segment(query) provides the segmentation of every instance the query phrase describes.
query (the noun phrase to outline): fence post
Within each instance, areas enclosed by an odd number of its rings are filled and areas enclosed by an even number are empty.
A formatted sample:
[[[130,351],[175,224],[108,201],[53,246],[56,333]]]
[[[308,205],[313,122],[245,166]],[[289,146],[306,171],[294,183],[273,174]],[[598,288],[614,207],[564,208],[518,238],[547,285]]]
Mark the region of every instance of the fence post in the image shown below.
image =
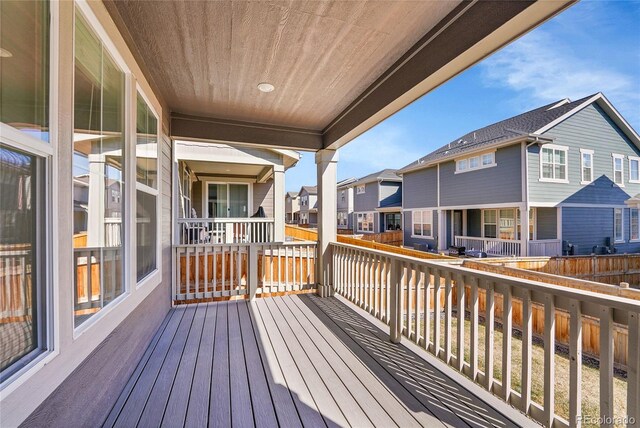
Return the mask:
[[[258,279],[258,246],[254,244],[249,244],[248,263],[248,275],[249,273],[248,281],[249,297],[252,302],[255,299],[257,291]]]
[[[402,307],[401,290],[402,286],[401,282],[402,278],[402,268],[401,261],[392,258],[390,269],[390,341],[394,343],[400,343],[402,332]]]

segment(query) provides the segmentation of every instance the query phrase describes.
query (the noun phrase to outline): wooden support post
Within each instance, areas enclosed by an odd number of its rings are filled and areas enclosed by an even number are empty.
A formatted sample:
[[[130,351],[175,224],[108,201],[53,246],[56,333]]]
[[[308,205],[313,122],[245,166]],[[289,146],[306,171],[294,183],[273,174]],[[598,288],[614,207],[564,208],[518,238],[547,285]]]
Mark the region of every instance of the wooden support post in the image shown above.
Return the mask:
[[[457,302],[457,346],[457,368],[461,373],[464,368],[464,353],[465,345],[464,336],[465,328],[464,330],[465,314],[465,277],[461,275],[456,276]]]
[[[318,243],[316,263],[316,280],[318,293],[321,297],[325,297],[333,295],[333,289],[331,269],[332,265],[330,243],[336,241],[337,219],[337,193],[336,184],[338,155],[336,150],[321,150],[316,153],[315,158],[317,169],[318,199]]]
[[[636,313],[630,312],[628,316],[628,353],[627,376],[627,415],[629,419],[626,425],[630,427],[640,425],[640,313]]]
[[[581,410],[582,396],[581,392],[582,382],[582,320],[581,303],[576,300],[571,300],[570,305],[570,346],[569,350],[570,356],[569,413],[569,421],[570,427],[581,427]]]
[[[614,405],[613,385],[614,353],[613,320],[613,312],[611,308],[602,306],[600,317],[600,365],[599,369],[600,377],[600,415],[602,422],[601,427],[613,427]]]
[[[258,283],[258,246],[255,244],[250,244],[249,248],[248,259],[248,282],[249,296],[250,300],[254,300],[256,296]]]
[[[544,337],[544,419],[543,423],[545,426],[552,427],[555,419],[555,408],[554,404],[555,394],[555,299],[553,295],[545,294],[544,313],[544,328],[545,332]]]
[[[512,302],[512,295],[511,286],[505,284],[503,295],[503,320],[502,355],[502,397],[504,401],[510,403],[511,383],[511,355],[512,333],[512,321],[513,317]]]
[[[492,391],[494,378],[494,315],[495,303],[494,288],[494,284],[489,282],[486,292],[485,319],[485,388],[490,392]]]
[[[532,339],[533,323],[532,314],[531,291],[525,289],[522,302],[522,361],[521,384],[521,409],[524,414],[529,414],[531,402],[531,398],[532,348]]]
[[[474,277],[471,282],[471,290],[470,313],[471,324],[470,333],[470,356],[471,378],[475,383],[478,373],[478,328],[479,320],[478,313],[479,309],[478,286],[478,280]]]

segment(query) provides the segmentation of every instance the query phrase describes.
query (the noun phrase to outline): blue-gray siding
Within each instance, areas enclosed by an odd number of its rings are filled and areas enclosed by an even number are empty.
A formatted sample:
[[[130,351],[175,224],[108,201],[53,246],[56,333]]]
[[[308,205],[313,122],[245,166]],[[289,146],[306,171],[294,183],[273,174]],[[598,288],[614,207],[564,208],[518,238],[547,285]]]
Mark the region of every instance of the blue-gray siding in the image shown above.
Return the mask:
[[[455,175],[455,161],[447,162],[440,165],[440,203],[441,207],[496,203],[522,202],[522,192],[521,145],[518,144],[498,149],[495,156],[497,166],[461,173]],[[405,199],[412,197],[405,192]]]
[[[357,191],[354,192],[354,211],[358,212],[373,211],[378,207],[378,181],[374,182],[368,183],[365,186],[365,194],[357,194]]]
[[[536,210],[536,239],[557,239],[557,208],[553,207],[538,207]]]
[[[408,209],[415,208],[429,208],[437,206],[437,167],[430,167],[403,175],[403,184],[404,194],[403,207]]]
[[[433,210],[433,218],[432,229],[433,239],[420,238],[416,238],[412,237],[413,230],[412,225],[412,214],[409,210],[403,213],[404,228],[404,245],[412,247],[415,244],[428,244],[430,249],[434,249],[437,248],[437,243],[438,223],[438,219],[437,212]]]
[[[402,182],[396,182],[384,181],[380,183],[379,188],[380,195],[379,206],[386,206],[394,204],[402,204]]]
[[[592,253],[592,249],[594,245],[604,246],[606,238],[610,236],[613,242],[613,236],[614,208],[586,208],[564,207],[562,213],[562,226],[563,240],[567,241],[576,246],[577,254],[583,255]],[[615,243],[614,245],[619,253],[625,253],[640,252],[640,242],[629,242],[630,230],[630,209],[624,209],[624,243]]]
[[[568,156],[568,175],[569,183],[556,183],[540,182],[540,166],[539,147],[531,146],[528,152],[529,174],[529,189],[530,201],[537,202],[607,204],[623,204],[626,199],[640,192],[640,184],[629,183],[629,165],[628,156],[638,156],[640,152],[602,110],[597,105],[592,104],[556,126],[544,134],[545,137],[553,137],[555,144],[569,147]],[[591,185],[581,185],[581,169],[580,148],[594,150],[593,161],[593,173],[595,180]],[[612,153],[625,155],[624,166],[624,189],[612,183],[613,165]]]

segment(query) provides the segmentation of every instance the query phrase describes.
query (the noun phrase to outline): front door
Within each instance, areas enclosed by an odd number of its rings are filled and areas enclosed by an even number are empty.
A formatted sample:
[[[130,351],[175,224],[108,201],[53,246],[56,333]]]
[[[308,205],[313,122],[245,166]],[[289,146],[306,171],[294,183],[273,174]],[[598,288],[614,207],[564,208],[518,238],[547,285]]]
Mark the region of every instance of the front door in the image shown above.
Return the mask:
[[[452,245],[455,245],[455,236],[463,236],[463,214],[461,210],[453,210],[452,239]]]
[[[249,216],[248,197],[248,190],[249,186],[246,184],[230,184],[224,183],[218,184],[210,183],[208,186],[208,195],[207,200],[208,216],[212,218],[245,218]]]

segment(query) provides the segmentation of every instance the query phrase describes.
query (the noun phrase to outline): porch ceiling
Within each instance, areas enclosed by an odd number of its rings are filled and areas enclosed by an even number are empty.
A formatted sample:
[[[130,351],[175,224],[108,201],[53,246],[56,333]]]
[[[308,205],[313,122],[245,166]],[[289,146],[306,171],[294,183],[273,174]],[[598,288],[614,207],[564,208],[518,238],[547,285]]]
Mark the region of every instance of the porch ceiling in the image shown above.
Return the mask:
[[[120,1],[106,0],[105,5],[150,79],[172,112],[171,135],[177,138],[243,142],[306,149],[337,148],[417,98],[564,8],[571,1],[543,2],[498,2],[420,1],[392,2],[365,0],[349,2],[334,0],[249,2],[245,1],[191,2]],[[273,83],[275,91],[263,94],[256,88],[259,82]]]
[[[224,177],[230,177],[254,179],[272,168],[262,165],[248,164],[226,163],[209,162],[201,161],[187,160],[186,162],[189,167],[196,175],[198,179],[203,180],[207,178]]]

